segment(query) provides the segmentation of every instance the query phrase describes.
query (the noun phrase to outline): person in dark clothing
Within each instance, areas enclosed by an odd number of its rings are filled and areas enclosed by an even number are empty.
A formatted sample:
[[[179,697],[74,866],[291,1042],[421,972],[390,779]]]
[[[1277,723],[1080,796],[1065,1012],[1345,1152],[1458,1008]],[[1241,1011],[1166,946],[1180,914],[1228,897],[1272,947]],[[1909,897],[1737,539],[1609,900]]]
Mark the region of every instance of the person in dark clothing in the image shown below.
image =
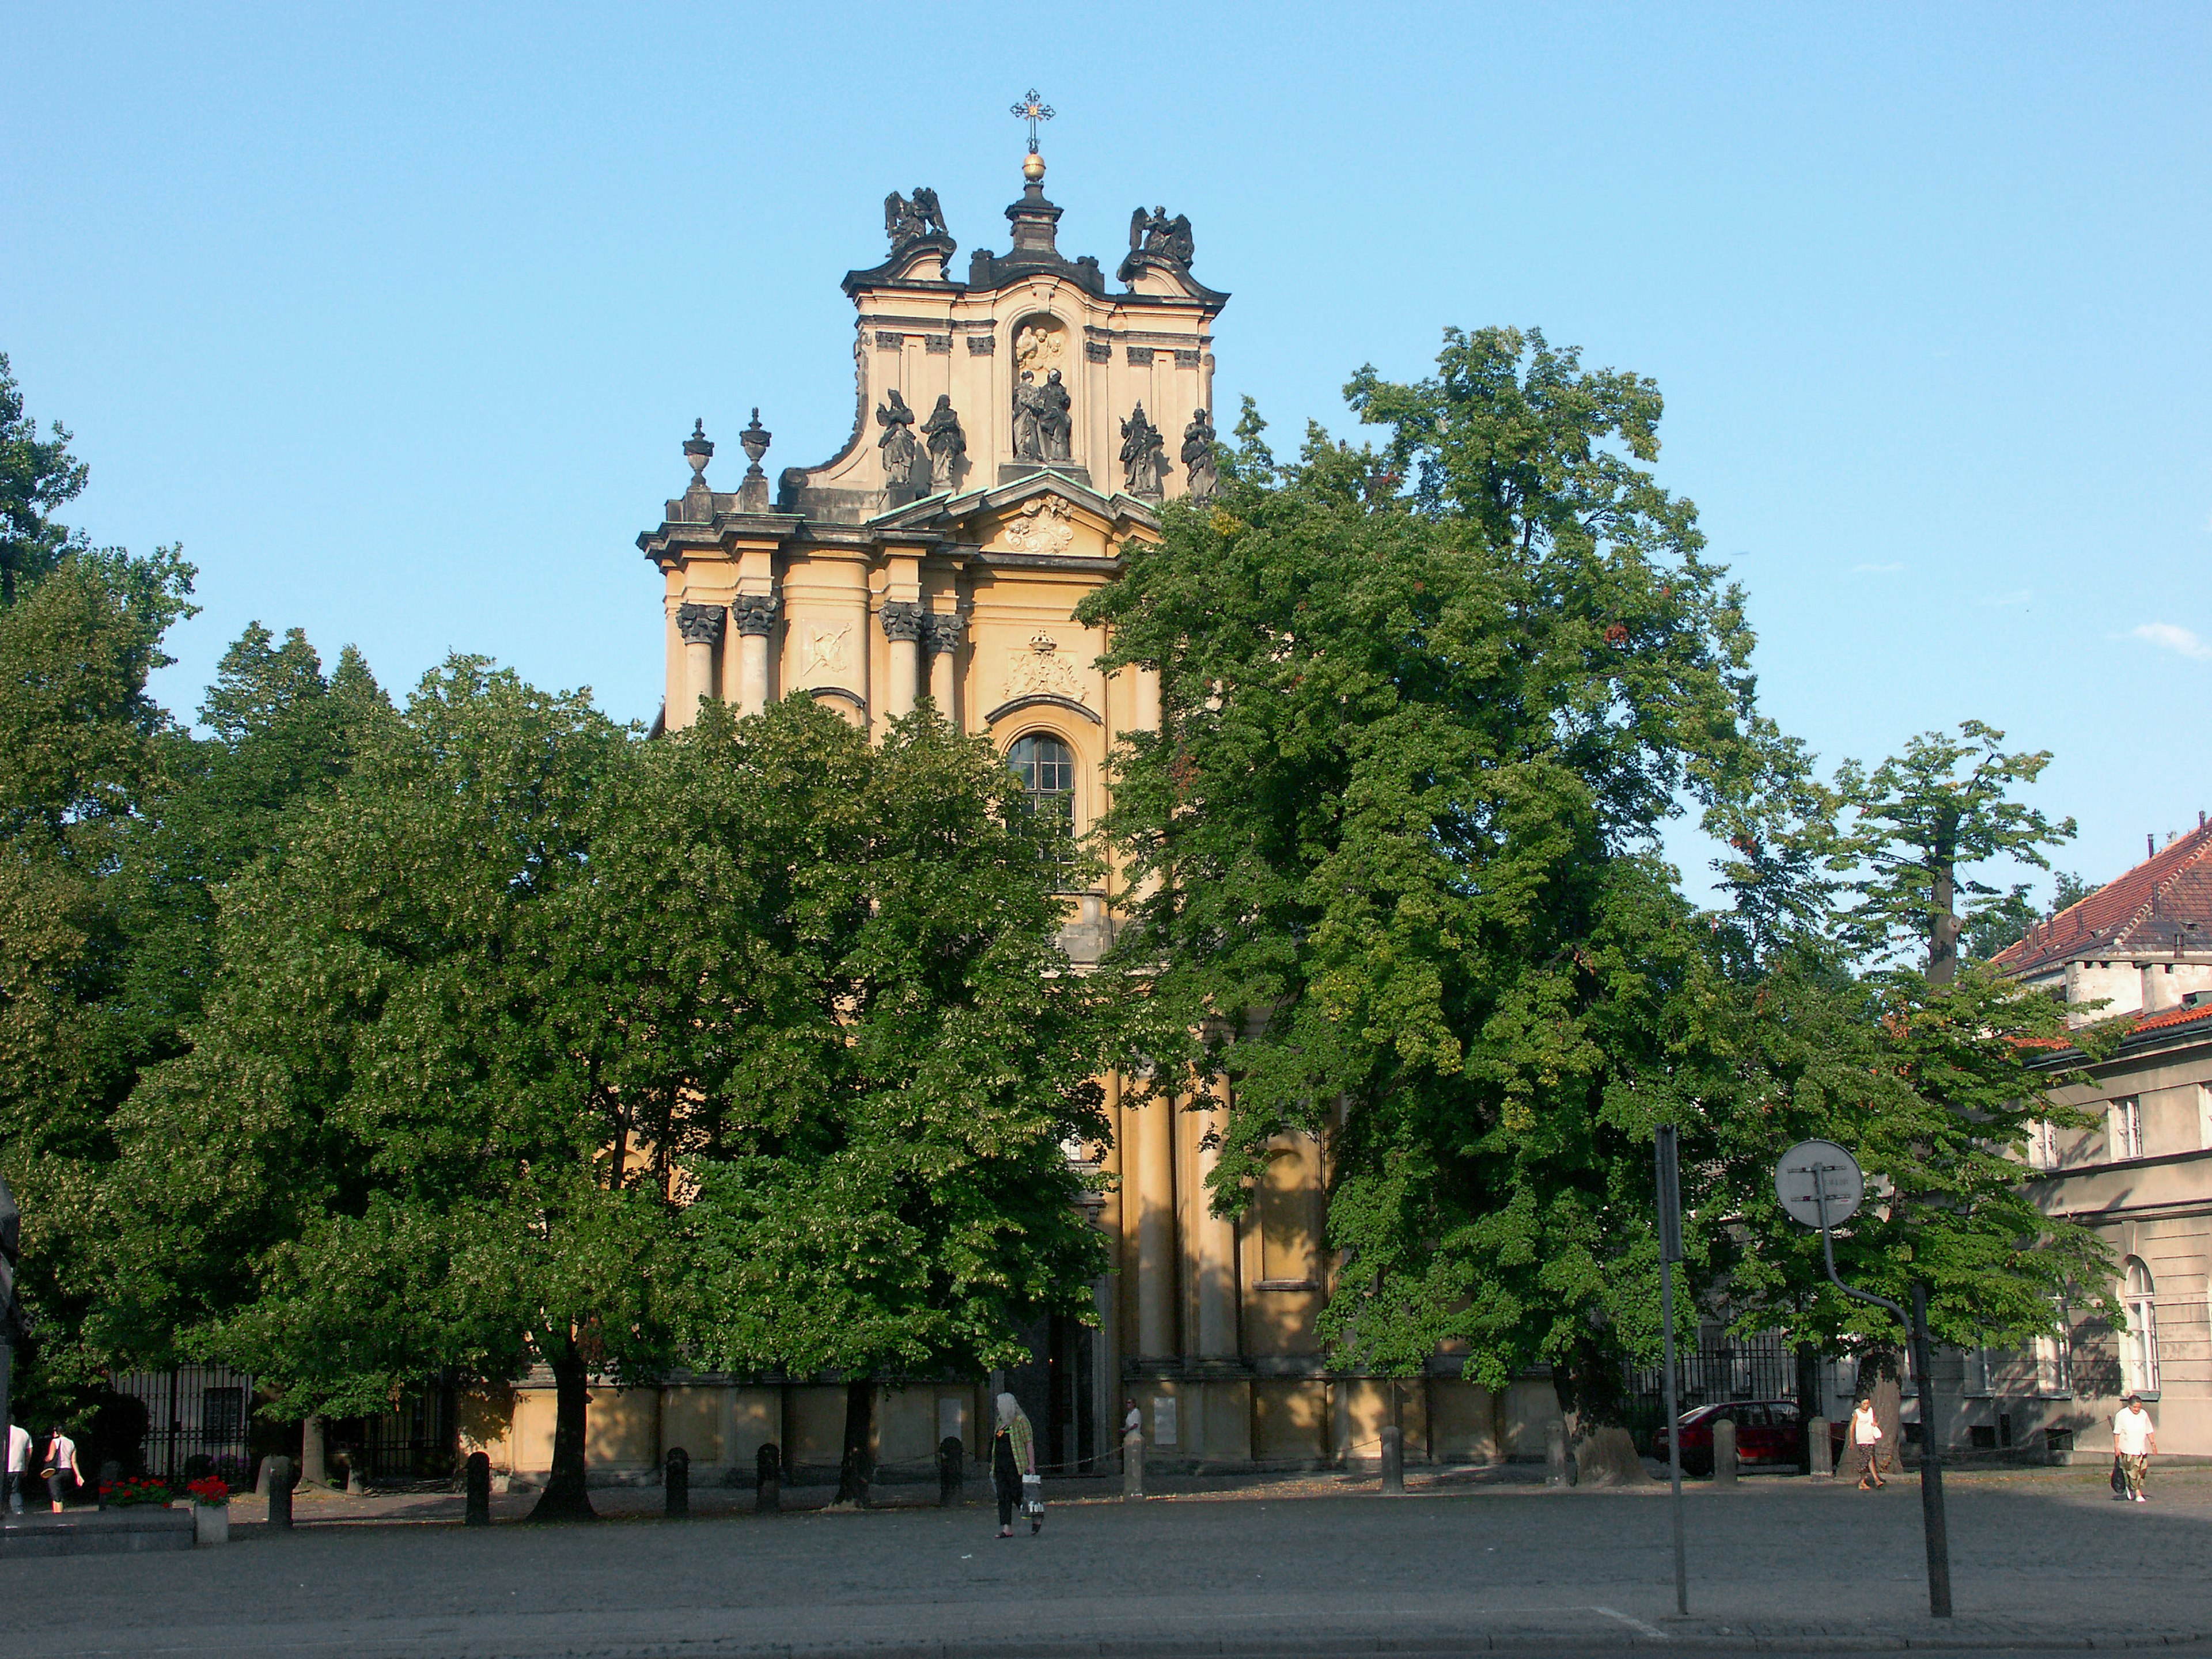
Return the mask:
[[[1000,1539],[1012,1537],[1014,1510],[1022,1498],[1024,1476],[1036,1474],[1033,1430],[1012,1394],[1001,1392],[996,1398],[997,1425],[993,1441],[992,1463],[994,1489],[998,1502]],[[1041,1519],[1033,1517],[1032,1533],[1041,1528]]]

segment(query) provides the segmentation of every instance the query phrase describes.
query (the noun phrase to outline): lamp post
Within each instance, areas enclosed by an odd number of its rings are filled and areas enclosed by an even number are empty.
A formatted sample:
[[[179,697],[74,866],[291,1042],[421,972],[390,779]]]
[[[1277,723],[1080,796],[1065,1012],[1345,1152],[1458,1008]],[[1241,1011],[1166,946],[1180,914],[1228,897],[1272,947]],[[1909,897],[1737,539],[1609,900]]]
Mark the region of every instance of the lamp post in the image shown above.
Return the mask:
[[[1686,1617],[1686,1571],[1679,1437],[1678,1384],[1674,1322],[1672,1267],[1684,1257],[1681,1236],[1677,1133],[1674,1126],[1661,1126],[1654,1131],[1659,1219],[1660,1261],[1664,1367],[1662,1398],[1668,1427],[1674,1566],[1678,1613]]]

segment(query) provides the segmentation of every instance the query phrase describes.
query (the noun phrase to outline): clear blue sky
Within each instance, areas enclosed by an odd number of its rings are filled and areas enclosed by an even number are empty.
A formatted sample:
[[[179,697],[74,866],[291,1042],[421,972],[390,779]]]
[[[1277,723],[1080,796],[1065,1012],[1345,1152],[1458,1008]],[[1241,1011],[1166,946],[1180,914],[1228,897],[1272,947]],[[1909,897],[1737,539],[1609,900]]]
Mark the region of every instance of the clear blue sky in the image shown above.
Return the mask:
[[[160,692],[187,711],[227,641],[249,620],[303,627],[327,658],[351,641],[398,690],[453,648],[489,653],[544,685],[588,684],[617,716],[650,719],[661,680],[659,586],[632,542],[685,477],[678,447],[696,415],[725,446],[712,476],[735,485],[738,430],[756,403],[776,436],[770,469],[827,458],[851,423],[850,310],[837,278],[879,259],[884,192],[933,185],[963,248],[1003,246],[1023,141],[1006,106],[1034,82],[1060,112],[1043,138],[1064,251],[1115,258],[1139,200],[1192,217],[1200,278],[1235,295],[1218,331],[1221,407],[1252,394],[1287,443],[1310,417],[1347,429],[1338,389],[1362,362],[1398,378],[1425,372],[1444,324],[1531,323],[1599,363],[1656,376],[1668,401],[1662,468],[1748,589],[1767,708],[1829,761],[1894,751],[1909,733],[1974,715],[2057,756],[2039,798],[2082,828],[2060,863],[2105,878],[2211,805],[2212,599],[2212,6],[866,6],[0,5],[0,337],[35,414],[71,424],[93,480],[73,514],[102,543],[179,542],[199,567],[203,615],[179,631]]]

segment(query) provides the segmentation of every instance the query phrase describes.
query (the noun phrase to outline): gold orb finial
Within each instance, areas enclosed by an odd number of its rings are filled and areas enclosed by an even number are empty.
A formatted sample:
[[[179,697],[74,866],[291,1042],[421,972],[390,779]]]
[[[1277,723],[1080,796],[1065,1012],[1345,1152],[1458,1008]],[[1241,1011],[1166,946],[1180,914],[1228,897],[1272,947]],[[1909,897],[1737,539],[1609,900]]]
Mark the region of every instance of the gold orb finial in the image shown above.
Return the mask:
[[[1039,154],[1032,150],[1025,157],[1022,166],[1023,177],[1032,185],[1040,182],[1046,173],[1046,165]]]

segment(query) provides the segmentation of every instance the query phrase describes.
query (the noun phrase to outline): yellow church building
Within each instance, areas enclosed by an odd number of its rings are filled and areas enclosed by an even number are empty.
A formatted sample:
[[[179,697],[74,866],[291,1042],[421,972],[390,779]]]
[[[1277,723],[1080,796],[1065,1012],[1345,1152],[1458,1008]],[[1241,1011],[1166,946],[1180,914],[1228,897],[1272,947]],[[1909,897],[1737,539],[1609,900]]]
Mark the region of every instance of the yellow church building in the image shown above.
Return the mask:
[[[660,577],[666,695],[659,729],[681,730],[709,697],[751,711],[800,691],[874,732],[927,698],[965,731],[989,738],[1045,809],[1066,814],[1079,835],[1105,807],[1114,743],[1158,720],[1157,676],[1097,669],[1106,641],[1073,619],[1084,594],[1116,577],[1123,545],[1157,538],[1163,501],[1212,489],[1214,325],[1229,297],[1196,280],[1189,222],[1139,207],[1112,280],[1097,258],[1062,254],[1041,156],[1030,152],[1006,252],[974,252],[962,275],[933,191],[886,199],[888,258],[842,280],[855,312],[854,430],[832,458],[769,476],[759,411],[738,438],[749,465],[735,491],[717,489],[706,475],[716,447],[698,427],[684,447],[693,476],[639,544]],[[1220,1101],[1126,1109],[1109,1079],[1109,1146],[1081,1149],[1112,1177],[1095,1220],[1116,1242],[1112,1270],[1096,1285],[1097,1328],[1054,1318],[1033,1333],[1033,1364],[959,1383],[884,1385],[874,1419],[884,1473],[922,1472],[946,1435],[975,1451],[989,1393],[1012,1389],[1038,1427],[1040,1463],[1066,1470],[1112,1467],[1129,1402],[1138,1407],[1153,1466],[1224,1468],[1370,1462],[1395,1410],[1411,1459],[1468,1461],[1540,1455],[1557,1410],[1548,1379],[1531,1379],[1494,1398],[1441,1355],[1427,1377],[1397,1382],[1331,1374],[1314,1329],[1330,1273],[1322,1244],[1325,1148],[1307,1136],[1286,1137],[1249,1211],[1232,1222],[1207,1210],[1208,1133]],[[645,1478],[674,1446],[690,1454],[695,1480],[747,1479],[765,1442],[800,1471],[832,1469],[840,1455],[845,1392],[839,1380],[677,1375],[656,1388],[594,1390],[586,1460],[599,1479]],[[550,1376],[464,1412],[463,1437],[519,1486],[550,1468],[555,1411]],[[1062,947],[1079,968],[1109,949],[1126,895],[1111,871],[1096,888],[1072,894]]]

